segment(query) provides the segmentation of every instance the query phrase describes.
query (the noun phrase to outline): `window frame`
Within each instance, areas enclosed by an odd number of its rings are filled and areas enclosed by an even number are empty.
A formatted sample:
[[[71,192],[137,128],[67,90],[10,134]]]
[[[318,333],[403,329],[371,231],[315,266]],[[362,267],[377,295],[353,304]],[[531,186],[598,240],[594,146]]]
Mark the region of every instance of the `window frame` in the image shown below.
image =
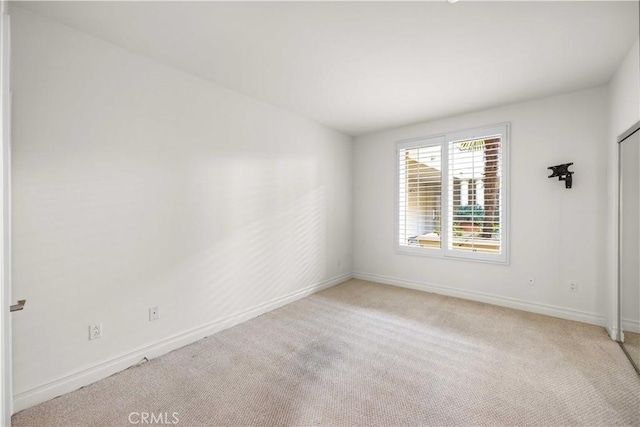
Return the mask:
[[[459,260],[484,263],[508,265],[510,261],[510,183],[511,179],[510,168],[510,122],[504,122],[496,124],[463,130],[452,131],[421,137],[400,140],[395,142],[395,200],[394,204],[395,212],[395,252],[398,254],[423,256],[433,258]],[[460,251],[449,248],[448,230],[450,225],[449,192],[449,143],[465,140],[483,138],[501,134],[502,168],[500,206],[501,212],[500,221],[501,254],[492,254]],[[440,248],[430,248],[400,245],[400,154],[402,150],[427,146],[439,145],[441,146],[441,221]]]

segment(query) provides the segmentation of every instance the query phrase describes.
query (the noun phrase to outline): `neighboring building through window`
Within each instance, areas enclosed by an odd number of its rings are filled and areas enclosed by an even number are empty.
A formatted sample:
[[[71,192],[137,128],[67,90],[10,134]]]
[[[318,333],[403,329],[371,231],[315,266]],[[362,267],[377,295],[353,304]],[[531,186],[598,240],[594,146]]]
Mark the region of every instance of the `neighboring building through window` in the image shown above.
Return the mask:
[[[508,259],[508,202],[507,195],[508,173],[508,123],[482,128],[444,134],[426,138],[399,142],[397,146],[398,176],[398,252],[507,263]]]

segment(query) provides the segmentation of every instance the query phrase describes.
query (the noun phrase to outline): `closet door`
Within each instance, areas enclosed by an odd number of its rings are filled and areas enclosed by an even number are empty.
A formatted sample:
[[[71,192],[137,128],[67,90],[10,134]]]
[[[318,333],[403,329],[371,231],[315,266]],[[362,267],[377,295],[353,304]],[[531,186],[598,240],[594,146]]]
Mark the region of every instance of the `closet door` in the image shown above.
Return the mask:
[[[622,332],[621,340],[626,351],[636,368],[640,368],[640,129],[619,143],[620,165],[620,204],[619,263],[620,320]]]

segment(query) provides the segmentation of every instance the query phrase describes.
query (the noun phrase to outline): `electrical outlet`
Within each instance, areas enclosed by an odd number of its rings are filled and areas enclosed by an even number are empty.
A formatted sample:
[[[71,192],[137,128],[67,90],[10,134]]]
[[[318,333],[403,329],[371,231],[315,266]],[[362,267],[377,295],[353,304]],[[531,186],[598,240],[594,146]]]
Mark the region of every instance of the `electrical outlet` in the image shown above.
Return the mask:
[[[149,321],[153,321],[158,320],[159,316],[159,314],[158,307],[157,306],[149,308]]]
[[[98,339],[102,337],[102,325],[103,324],[99,323],[97,324],[89,325],[89,340],[93,340]]]
[[[574,282],[573,282],[569,284],[569,292],[578,292],[578,284]]]
[[[529,278],[528,276],[527,283],[528,285],[533,286],[535,285],[535,278],[534,276],[530,276]]]

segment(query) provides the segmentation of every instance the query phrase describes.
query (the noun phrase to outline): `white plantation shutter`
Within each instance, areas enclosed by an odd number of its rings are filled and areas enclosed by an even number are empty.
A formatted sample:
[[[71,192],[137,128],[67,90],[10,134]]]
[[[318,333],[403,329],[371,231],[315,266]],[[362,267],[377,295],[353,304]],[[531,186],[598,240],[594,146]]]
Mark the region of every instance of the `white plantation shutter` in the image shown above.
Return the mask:
[[[473,260],[508,263],[508,184],[508,123],[483,128],[451,133],[440,136],[401,142],[397,143],[398,234],[397,248],[398,252],[469,259]]]
[[[502,135],[489,135],[485,137],[448,142],[448,168],[447,193],[449,219],[447,230],[447,250],[451,251],[500,255],[503,250],[500,237],[501,226],[502,172]],[[468,188],[466,198],[461,188]]]
[[[443,229],[441,225],[442,209],[441,203],[442,185],[442,149],[444,138],[438,137],[413,142],[403,147],[398,146],[398,163],[399,198],[398,213],[399,239],[398,244],[402,246],[432,248],[440,249],[441,245],[438,233]]]

